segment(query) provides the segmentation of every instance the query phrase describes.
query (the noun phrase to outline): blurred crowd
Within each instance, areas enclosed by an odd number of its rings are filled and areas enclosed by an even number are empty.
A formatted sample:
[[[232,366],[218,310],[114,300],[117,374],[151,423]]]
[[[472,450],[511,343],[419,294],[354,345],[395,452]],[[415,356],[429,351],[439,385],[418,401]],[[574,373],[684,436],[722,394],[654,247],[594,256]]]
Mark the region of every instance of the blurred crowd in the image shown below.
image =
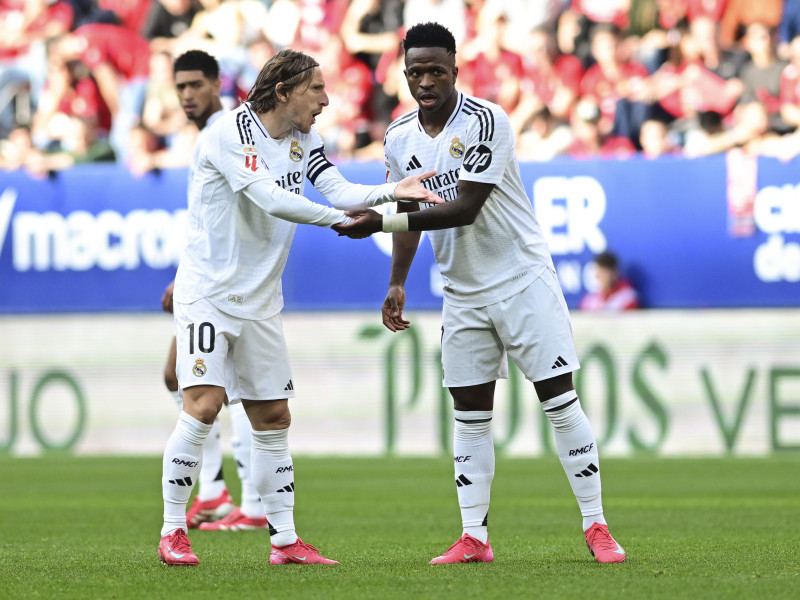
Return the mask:
[[[40,177],[83,162],[117,161],[138,174],[188,163],[196,131],[182,112],[172,81],[172,59],[187,49],[201,48],[215,56],[221,65],[223,101],[231,108],[244,99],[264,61],[286,45],[312,54],[322,67],[331,104],[316,121],[329,155],[340,160],[382,160],[382,137],[391,119],[416,106],[404,85],[400,44],[405,29],[421,21],[439,21],[450,28],[457,40],[458,88],[501,105],[511,117],[521,161],[539,161],[562,155],[576,158],[679,155],[694,157],[740,148],[746,153],[788,159],[800,153],[800,0],[0,0],[0,169],[21,168]]]

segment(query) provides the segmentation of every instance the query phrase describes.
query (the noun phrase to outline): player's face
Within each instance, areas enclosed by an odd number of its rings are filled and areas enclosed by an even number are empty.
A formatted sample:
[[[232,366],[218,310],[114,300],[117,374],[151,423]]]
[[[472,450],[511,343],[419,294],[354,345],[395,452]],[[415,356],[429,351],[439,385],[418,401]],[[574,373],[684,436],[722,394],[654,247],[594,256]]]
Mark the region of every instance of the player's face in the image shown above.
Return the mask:
[[[219,80],[213,81],[206,78],[201,70],[191,70],[175,72],[175,82],[179,98],[183,109],[187,117],[195,123],[205,123],[214,111],[216,105],[214,101],[219,95],[221,82]]]
[[[288,111],[287,115],[293,127],[304,133],[309,133],[316,118],[329,103],[329,99],[325,90],[325,82],[319,67],[312,69],[312,77],[308,82],[301,84],[290,92],[288,96]]]
[[[430,48],[411,48],[406,52],[404,73],[411,93],[418,104],[420,110],[426,113],[443,113],[446,117],[451,113],[457,100],[455,85],[458,69],[455,65],[455,57],[443,48],[432,47]]]

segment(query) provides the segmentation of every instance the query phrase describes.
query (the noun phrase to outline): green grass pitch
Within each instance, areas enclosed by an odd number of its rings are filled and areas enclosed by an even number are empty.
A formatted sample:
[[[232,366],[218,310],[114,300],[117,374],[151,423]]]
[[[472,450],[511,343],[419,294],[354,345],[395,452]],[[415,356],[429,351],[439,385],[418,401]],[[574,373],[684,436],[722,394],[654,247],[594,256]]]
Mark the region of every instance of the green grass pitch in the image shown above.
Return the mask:
[[[603,459],[604,507],[614,535],[629,553],[626,564],[597,565],[584,545],[577,506],[556,458],[498,459],[489,524],[495,563],[430,567],[429,559],[445,550],[461,533],[451,461],[447,457],[362,459],[296,457],[296,522],[300,535],[343,564],[330,567],[268,566],[268,535],[264,532],[191,532],[190,537],[202,564],[194,568],[165,567],[155,557],[161,522],[160,457],[72,457],[54,454],[36,458],[0,457],[1,516],[0,521],[0,598],[150,599],[355,598],[525,598],[566,600],[573,598],[695,599],[714,598],[774,600],[800,598],[800,456],[795,454],[761,458],[689,459],[661,458]],[[236,481],[232,461],[225,459],[230,481]]]

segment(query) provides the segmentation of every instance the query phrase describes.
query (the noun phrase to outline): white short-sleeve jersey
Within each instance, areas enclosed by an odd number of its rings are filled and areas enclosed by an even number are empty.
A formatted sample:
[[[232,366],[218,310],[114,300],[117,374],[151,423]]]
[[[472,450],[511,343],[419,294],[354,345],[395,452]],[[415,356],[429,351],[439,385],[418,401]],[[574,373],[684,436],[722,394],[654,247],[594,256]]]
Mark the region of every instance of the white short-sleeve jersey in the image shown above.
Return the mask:
[[[416,110],[396,119],[387,130],[384,142],[388,181],[398,181],[407,176],[434,169],[438,173],[423,184],[448,202],[457,198],[459,180],[496,184],[472,225],[428,231],[438,266],[444,278],[444,299],[453,306],[482,307],[504,300],[525,288],[546,269],[554,269],[551,255],[523,185],[514,151],[514,138],[507,115],[499,105],[458,92],[457,104],[445,127],[434,139],[423,130]]]
[[[283,306],[281,279],[296,227],[295,223],[272,215],[249,198],[243,191],[250,184],[263,181],[280,193],[279,188],[298,195],[298,203],[309,203],[303,196],[306,177],[331,202],[345,205],[354,197],[372,204],[392,200],[392,186],[357,186],[346,181],[325,155],[321,137],[312,129],[308,135],[294,129],[282,140],[272,139],[248,104],[244,103],[235,110],[224,114],[204,130],[198,141],[189,192],[186,243],[175,280],[174,295],[175,302],[190,303],[205,297],[222,312],[244,319],[265,319],[277,314]]]

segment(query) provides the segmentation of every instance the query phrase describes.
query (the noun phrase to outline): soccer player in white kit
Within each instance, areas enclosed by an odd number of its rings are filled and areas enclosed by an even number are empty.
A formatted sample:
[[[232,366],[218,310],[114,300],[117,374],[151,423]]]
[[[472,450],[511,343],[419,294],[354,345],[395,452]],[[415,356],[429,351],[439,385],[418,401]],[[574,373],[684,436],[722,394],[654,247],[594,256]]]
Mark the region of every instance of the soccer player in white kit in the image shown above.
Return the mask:
[[[214,121],[198,142],[190,185],[186,243],[174,285],[174,313],[177,344],[177,375],[183,394],[183,410],[164,451],[162,485],[165,515],[157,554],[166,565],[198,565],[187,535],[185,508],[199,473],[203,445],[227,395],[231,402],[241,401],[251,422],[251,477],[261,499],[270,525],[271,564],[337,564],[297,537],[294,520],[294,469],[287,442],[291,417],[287,400],[296,394],[279,313],[283,305],[281,279],[297,222],[326,227],[349,220],[341,210],[316,204],[302,197],[306,177],[333,206],[348,207],[370,206],[399,199],[433,202],[439,199],[419,183],[434,171],[410,176],[399,183],[367,186],[348,183],[325,155],[321,139],[312,126],[328,101],[319,65],[308,55],[285,48],[265,63],[245,103]]]
[[[229,406],[233,433],[231,441],[238,475],[241,482],[241,507],[236,507],[223,476],[223,460],[219,419],[215,420],[211,431],[204,442],[200,474],[197,481],[197,494],[186,515],[187,527],[214,530],[236,531],[241,530],[266,529],[268,525],[260,499],[250,479],[250,422],[240,402]],[[178,96],[187,118],[195,124],[199,130],[198,139],[203,136],[203,130],[225,112],[220,96],[219,66],[215,58],[202,50],[188,50],[176,58],[173,67],[174,80]],[[176,373],[177,346],[174,336],[164,371],[166,387],[173,393],[180,409],[183,405]],[[162,297],[162,307],[167,312],[173,313],[173,282],[168,285]],[[190,164],[189,181],[194,173]]]
[[[543,409],[553,426],[558,454],[580,508],[587,545],[598,562],[623,562],[627,555],[610,534],[603,514],[598,453],[595,437],[573,386],[572,372],[579,368],[569,315],[548,248],[525,191],[514,152],[514,139],[507,115],[495,104],[462,94],[455,87],[458,70],[455,59],[456,47],[451,32],[438,23],[422,23],[409,28],[404,42],[406,80],[419,108],[397,119],[389,126],[384,140],[388,182],[430,168],[439,173],[423,183],[447,202],[421,211],[417,204],[398,205],[398,214],[381,216],[374,211],[361,212],[355,222],[333,227],[341,234],[367,235],[381,230],[394,232],[389,290],[382,309],[384,326],[395,332],[410,327],[402,314],[405,302],[404,284],[423,230],[428,231],[444,284],[442,327],[443,382],[454,399],[454,458],[457,492],[463,524],[462,535],[444,554],[433,559],[432,564],[493,561],[493,552],[488,539],[488,514],[495,461],[491,427],[496,379],[507,377],[507,353],[534,386]]]

